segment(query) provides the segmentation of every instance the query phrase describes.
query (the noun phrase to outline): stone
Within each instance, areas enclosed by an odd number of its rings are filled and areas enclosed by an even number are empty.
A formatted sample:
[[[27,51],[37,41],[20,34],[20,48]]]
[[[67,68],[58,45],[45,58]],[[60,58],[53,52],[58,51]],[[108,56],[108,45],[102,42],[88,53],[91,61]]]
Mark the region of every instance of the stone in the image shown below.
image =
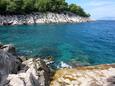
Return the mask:
[[[16,68],[17,70],[18,69],[17,66],[16,66],[18,64],[14,64],[12,59],[12,62],[10,62],[10,61],[5,64],[2,64],[1,68],[0,66],[0,79],[1,83],[0,81],[0,86],[4,84],[6,84],[6,86],[49,86],[50,80],[50,71],[48,67],[45,63],[45,62],[40,59],[36,59],[32,58],[30,59],[25,61],[20,64],[21,68],[20,66],[20,70],[16,71],[15,68]],[[15,66],[17,67],[13,67]],[[6,76],[7,74],[7,78]],[[4,77],[4,81],[3,79]]]
[[[0,22],[1,20],[0,25],[18,25],[27,24],[42,23],[74,23],[87,22],[92,21],[90,18],[86,17],[81,17],[75,14],[69,12],[65,13],[63,13],[63,12],[59,14],[60,13],[54,13],[50,12],[44,13],[37,12],[37,13],[28,14],[24,15],[17,15],[7,16],[9,15],[5,16],[0,16]]]
[[[14,74],[18,72],[20,67],[21,63],[17,58],[17,57],[12,55],[12,54],[9,53],[4,51],[5,50],[0,49],[0,86],[6,86],[4,84],[8,83],[8,80],[6,79],[9,74]]]
[[[50,80],[50,73],[49,69],[45,63],[41,60],[39,59],[34,59],[32,58],[28,60],[23,62],[22,65],[24,65],[23,67],[18,74],[10,74],[7,78],[8,81],[9,79],[9,85],[14,86],[49,86]],[[26,71],[25,69],[26,67]]]
[[[0,49],[3,45],[0,41]]]
[[[23,62],[27,60],[27,57],[23,56],[20,56],[19,59]]]
[[[20,64],[20,63],[16,56],[14,56],[11,54],[7,52],[5,52],[2,50],[0,50],[0,73],[3,74],[16,73],[18,71],[18,67]]]
[[[16,50],[13,44],[6,44],[8,45],[3,45],[1,48],[6,52],[8,52],[12,54],[16,54]]]
[[[102,64],[104,65],[92,66],[81,67],[73,68],[66,68],[60,69],[56,71],[50,84],[50,86],[115,86],[115,64],[109,65],[105,64],[107,65]],[[64,84],[66,85],[63,85]]]
[[[49,86],[50,82],[50,70],[48,66],[46,65],[45,61],[39,58],[35,59],[36,58],[31,58],[27,60],[27,58],[23,57],[19,58],[19,57],[16,56],[18,55],[14,55],[15,51],[15,47],[11,45],[3,45],[3,46],[0,50],[0,86]]]
[[[9,85],[14,86],[25,86],[25,82],[24,82],[23,78],[21,78],[15,75],[9,75],[7,79],[9,80]]]
[[[115,76],[112,76],[107,79],[108,85],[109,86],[115,86]]]

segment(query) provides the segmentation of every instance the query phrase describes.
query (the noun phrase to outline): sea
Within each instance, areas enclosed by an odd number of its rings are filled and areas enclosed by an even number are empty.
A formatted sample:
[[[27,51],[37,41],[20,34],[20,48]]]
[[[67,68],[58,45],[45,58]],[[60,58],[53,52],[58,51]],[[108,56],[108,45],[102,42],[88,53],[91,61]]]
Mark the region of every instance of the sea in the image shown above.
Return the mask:
[[[0,26],[0,42],[2,42],[4,44],[8,44],[10,43],[15,45],[17,50],[17,52],[18,54],[27,56],[44,58],[51,57],[53,58],[54,62],[52,65],[56,67],[64,67],[69,65],[70,66],[77,66],[105,64],[115,63],[115,21],[107,20],[99,20],[92,22],[80,23],[52,24],[43,24],[25,25],[5,26]]]

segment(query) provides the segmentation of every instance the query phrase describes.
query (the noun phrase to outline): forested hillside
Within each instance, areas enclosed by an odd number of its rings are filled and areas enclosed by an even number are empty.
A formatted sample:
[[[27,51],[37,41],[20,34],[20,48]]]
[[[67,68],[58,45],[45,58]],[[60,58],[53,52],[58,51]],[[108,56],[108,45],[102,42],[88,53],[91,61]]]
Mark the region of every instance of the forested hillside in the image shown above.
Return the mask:
[[[91,16],[85,12],[81,7],[75,4],[70,4],[70,5],[64,0],[0,0],[0,14],[6,15],[9,14],[26,14],[34,12],[57,12],[55,13],[59,12],[57,13],[64,12],[71,12],[76,14],[80,16],[87,17]]]

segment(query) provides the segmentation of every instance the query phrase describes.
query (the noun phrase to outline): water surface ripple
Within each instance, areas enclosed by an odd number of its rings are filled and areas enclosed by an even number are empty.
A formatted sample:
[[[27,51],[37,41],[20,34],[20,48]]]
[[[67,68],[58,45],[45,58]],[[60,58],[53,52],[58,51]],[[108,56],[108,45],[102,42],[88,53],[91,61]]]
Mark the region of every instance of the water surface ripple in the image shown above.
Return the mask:
[[[93,65],[96,64],[111,63],[115,63],[115,21],[98,21],[94,22],[77,24],[45,24],[31,25],[11,26],[0,26],[0,41],[6,44],[9,43],[13,43],[17,48],[18,52],[30,55],[49,56],[53,56],[55,59],[56,63],[58,63],[61,61],[71,64],[77,65],[78,63],[83,64],[89,64]]]

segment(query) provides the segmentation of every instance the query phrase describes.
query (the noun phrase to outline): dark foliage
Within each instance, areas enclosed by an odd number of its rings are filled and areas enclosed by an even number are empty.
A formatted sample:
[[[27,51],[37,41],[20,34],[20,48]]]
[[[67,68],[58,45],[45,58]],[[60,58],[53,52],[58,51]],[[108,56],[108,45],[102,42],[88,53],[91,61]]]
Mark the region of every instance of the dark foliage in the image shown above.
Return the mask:
[[[46,11],[53,12],[58,12],[58,13],[67,11],[72,12],[80,16],[87,17],[91,16],[90,15],[86,13],[85,12],[81,7],[76,5],[77,4],[72,4],[68,5],[68,3],[64,0],[0,0],[0,14],[7,14],[5,15],[12,14],[23,14],[35,12],[48,12]]]

